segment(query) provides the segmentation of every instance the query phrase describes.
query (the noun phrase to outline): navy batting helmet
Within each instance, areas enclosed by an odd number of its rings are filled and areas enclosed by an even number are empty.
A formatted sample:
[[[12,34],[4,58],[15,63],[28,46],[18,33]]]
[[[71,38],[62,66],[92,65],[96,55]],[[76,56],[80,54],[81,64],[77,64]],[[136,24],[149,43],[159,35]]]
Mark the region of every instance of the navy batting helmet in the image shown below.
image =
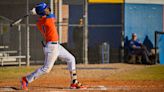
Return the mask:
[[[36,13],[41,16],[44,16],[45,14],[44,8],[45,10],[48,6],[46,3],[42,2],[38,4],[37,4],[35,8],[36,8]]]

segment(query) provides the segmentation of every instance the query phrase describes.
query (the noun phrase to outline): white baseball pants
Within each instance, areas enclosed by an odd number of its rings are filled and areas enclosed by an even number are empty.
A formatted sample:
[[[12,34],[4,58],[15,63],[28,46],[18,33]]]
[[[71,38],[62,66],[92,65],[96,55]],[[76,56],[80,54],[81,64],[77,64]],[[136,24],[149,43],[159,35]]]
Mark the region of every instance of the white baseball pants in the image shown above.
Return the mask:
[[[26,77],[27,81],[30,83],[41,76],[42,75],[48,73],[49,73],[53,66],[57,58],[59,57],[59,59],[61,59],[67,62],[68,67],[69,71],[71,71],[75,70],[75,57],[70,53],[62,46],[59,44],[55,44],[51,42],[48,42],[46,46],[47,47],[42,48],[44,49],[45,58],[44,65],[38,69],[34,72],[30,74]]]

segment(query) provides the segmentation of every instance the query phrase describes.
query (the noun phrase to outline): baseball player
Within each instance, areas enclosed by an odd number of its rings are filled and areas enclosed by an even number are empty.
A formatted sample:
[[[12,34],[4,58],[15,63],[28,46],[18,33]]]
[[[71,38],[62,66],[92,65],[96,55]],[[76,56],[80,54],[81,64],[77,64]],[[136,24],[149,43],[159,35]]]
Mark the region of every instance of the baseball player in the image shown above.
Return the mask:
[[[24,90],[28,90],[28,83],[30,83],[37,79],[41,76],[47,73],[49,73],[53,66],[58,56],[60,60],[61,59],[67,62],[68,68],[70,72],[71,79],[71,83],[70,87],[71,89],[86,88],[86,87],[81,84],[77,79],[76,69],[75,64],[75,57],[70,53],[62,46],[59,44],[58,39],[58,35],[55,24],[56,19],[54,14],[52,14],[50,9],[46,3],[42,2],[38,4],[37,4],[34,11],[31,12],[34,14],[35,14],[35,11],[37,15],[39,15],[39,18],[37,22],[37,26],[45,40],[46,44],[45,43],[45,47],[43,47],[44,51],[45,57],[44,65],[35,71],[30,74],[26,76],[22,77],[21,82],[21,88]]]

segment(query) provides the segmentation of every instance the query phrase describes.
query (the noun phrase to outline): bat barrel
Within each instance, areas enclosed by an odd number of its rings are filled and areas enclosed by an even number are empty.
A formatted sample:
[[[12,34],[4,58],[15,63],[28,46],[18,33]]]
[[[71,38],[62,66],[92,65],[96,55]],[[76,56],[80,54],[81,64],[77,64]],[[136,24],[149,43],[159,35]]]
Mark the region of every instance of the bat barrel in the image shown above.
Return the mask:
[[[19,19],[11,23],[10,26],[11,27],[18,24],[25,18],[29,16],[29,14],[26,15]]]

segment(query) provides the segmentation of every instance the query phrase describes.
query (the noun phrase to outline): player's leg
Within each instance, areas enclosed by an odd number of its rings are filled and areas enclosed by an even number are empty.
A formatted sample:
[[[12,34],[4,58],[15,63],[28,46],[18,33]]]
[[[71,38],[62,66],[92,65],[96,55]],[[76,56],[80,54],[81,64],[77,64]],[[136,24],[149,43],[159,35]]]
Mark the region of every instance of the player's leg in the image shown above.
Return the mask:
[[[87,88],[83,86],[82,85],[80,82],[79,83],[77,79],[76,66],[75,57],[64,48],[63,46],[59,45],[59,59],[60,59],[67,62],[68,68],[69,72],[70,70],[71,82],[71,88]]]
[[[45,54],[45,58],[44,65],[32,73],[28,75],[27,76],[22,78],[22,80],[28,82],[26,83],[30,83],[38,78],[42,75],[48,73],[49,73],[53,66],[56,59],[57,59],[58,53],[58,44],[47,44],[47,45],[44,49]],[[23,86],[23,83],[22,84]],[[23,87],[22,88],[23,90]]]

